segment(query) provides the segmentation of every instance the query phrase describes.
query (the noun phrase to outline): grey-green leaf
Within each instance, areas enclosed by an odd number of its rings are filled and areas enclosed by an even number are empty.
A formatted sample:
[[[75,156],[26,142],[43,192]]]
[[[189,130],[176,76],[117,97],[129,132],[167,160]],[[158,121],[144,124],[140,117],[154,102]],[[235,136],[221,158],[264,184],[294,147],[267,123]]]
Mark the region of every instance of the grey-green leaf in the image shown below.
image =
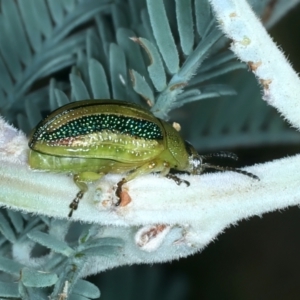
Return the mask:
[[[33,231],[27,234],[27,236],[32,240],[52,250],[57,253],[60,253],[68,257],[72,255],[74,253],[73,249],[68,246],[68,244],[63,241],[56,239],[55,237],[45,233],[38,231]]]
[[[12,243],[14,243],[16,241],[16,237],[14,232],[7,219],[0,211],[0,231],[4,236],[4,237]]]
[[[148,67],[148,71],[153,84],[157,91],[161,92],[162,91],[166,88],[166,75],[161,58],[161,57],[155,45],[148,40],[143,38],[138,38],[140,39],[135,39],[134,41],[138,42],[145,50],[148,55],[150,62]]]
[[[0,282],[0,297],[15,298],[19,298],[18,283],[16,282],[12,283],[6,282]]]
[[[154,105],[154,96],[153,92],[150,87],[146,81],[139,73],[134,70],[131,70],[130,72],[133,89],[146,100],[147,103],[150,107]]]
[[[131,30],[130,30],[123,28],[119,28],[117,31],[117,36],[116,34],[118,44],[123,50],[125,54],[127,61],[128,66],[130,69],[134,69],[138,72],[143,74],[144,72],[145,74],[145,63],[141,52],[141,48],[135,43],[134,42],[134,37],[137,35]]]
[[[0,255],[0,270],[4,272],[15,276],[19,276],[20,275],[20,271],[24,266],[21,264],[8,258],[2,257]]]
[[[34,11],[37,24],[41,25],[39,29],[43,35],[47,38],[49,38],[51,36],[52,32],[52,25],[51,23],[52,21],[50,17],[49,12],[46,5],[45,1],[38,1],[32,0],[27,0],[27,4],[30,1],[33,3],[32,7]]]
[[[64,6],[67,11],[71,11],[74,10],[76,4],[76,0],[64,0],[66,1],[62,1],[62,2]]]
[[[179,66],[179,58],[175,42],[171,31],[163,1],[151,0],[147,0],[148,13],[149,13],[151,25],[158,47],[166,64],[167,67],[171,74],[178,72]]]
[[[123,51],[121,47],[113,43],[111,45],[110,43],[109,56],[109,63],[111,80],[113,97],[114,99],[125,100],[126,100],[127,96],[127,86],[128,82],[127,77],[127,69],[125,56]]]
[[[26,114],[28,117],[28,118],[31,128],[33,128],[42,118],[41,112],[38,106],[33,106],[31,102],[27,101],[25,103],[25,108]]]
[[[76,101],[88,99],[90,99],[90,96],[84,82],[83,81],[80,77],[74,74],[70,74],[70,80],[72,89],[72,93],[75,98]]]
[[[75,285],[73,290],[72,292],[73,294],[77,294],[88,298],[95,299],[100,297],[100,291],[97,286],[87,281],[80,279],[79,279]]]
[[[21,276],[21,280],[26,287],[47,287],[55,284],[58,279],[57,275],[52,273],[48,273],[41,271],[33,270],[35,269],[23,268]]]
[[[59,1],[47,0],[47,3],[52,17],[56,24],[57,22],[58,24],[62,22],[64,17],[63,4],[63,3]]]
[[[231,72],[235,70],[246,69],[247,67],[244,63],[236,61],[237,62],[231,62],[226,64],[220,65],[220,67],[202,73],[202,72],[198,74],[193,78],[189,81],[189,86],[198,85],[203,82],[214,78],[225,74]]]
[[[197,0],[195,0],[195,9],[196,23],[196,27],[198,32],[201,37],[204,37],[212,17],[210,4],[209,1]]]
[[[31,0],[26,1],[19,0],[18,2],[20,11],[24,22],[24,26],[31,45],[35,51],[39,51],[41,49],[42,43],[42,38],[40,32],[40,28],[36,26],[38,24],[37,19],[34,2]]]
[[[55,89],[54,91],[55,97],[57,101],[58,107],[59,107],[66,104],[70,102],[70,101],[66,94],[60,90],[59,89]]]
[[[94,99],[109,99],[110,97],[109,87],[107,81],[106,75],[103,67],[100,62],[92,58],[93,59],[90,59],[88,63],[89,63],[89,76]]]
[[[223,34],[222,33],[218,28],[215,28],[207,37],[200,41],[198,45],[194,51],[190,54],[184,63],[182,67],[178,73],[176,77],[176,80],[180,79],[181,81],[186,82],[194,75],[197,69],[202,62],[206,57],[207,54],[211,48],[218,40]],[[177,82],[174,80],[176,82],[171,82],[174,84]]]
[[[22,67],[17,55],[14,54],[18,51],[14,47],[13,43],[11,41],[11,33],[12,29],[10,27],[10,23],[8,18],[0,14],[0,29],[1,27],[0,36],[0,51],[1,55],[5,61],[6,65],[10,72],[13,78],[17,80],[19,79],[22,68]]]
[[[3,12],[3,16],[6,16],[6,18],[10,18],[8,24],[9,22],[11,32],[10,36],[12,36],[15,38],[10,38],[10,43],[12,44],[14,51],[13,53],[20,58],[22,62],[26,65],[28,65],[32,58],[32,55],[30,50],[30,46],[28,43],[24,29],[15,1],[2,1],[1,6]],[[22,45],[22,51],[19,51],[19,45]],[[10,21],[13,20],[13,22]]]
[[[24,222],[21,214],[18,212],[10,210],[7,210],[7,213],[16,231],[16,232],[20,233],[24,228]]]
[[[127,28],[129,27],[128,16],[129,10],[128,12],[128,7],[125,3],[119,2],[121,3],[116,3],[111,6],[112,14],[112,18],[114,26],[115,29],[123,27],[123,28]]]
[[[9,76],[9,72],[1,56],[0,57],[0,69],[1,77],[0,84],[0,88],[7,93],[13,88],[13,83],[11,77]],[[4,104],[4,103],[0,103],[0,107],[5,105]],[[3,97],[2,99],[4,99]]]
[[[213,85],[206,86],[201,89],[201,93],[193,95],[189,95],[183,98],[183,97],[177,102],[173,104],[173,108],[177,108],[187,103],[202,100],[209,98],[211,98],[223,96],[229,96],[236,95],[236,91],[228,85],[215,84]],[[185,93],[188,94],[188,92]]]
[[[189,55],[192,52],[194,41],[193,20],[191,0],[176,0],[176,12],[178,27],[179,34],[180,38],[180,42],[182,50],[185,55]]]

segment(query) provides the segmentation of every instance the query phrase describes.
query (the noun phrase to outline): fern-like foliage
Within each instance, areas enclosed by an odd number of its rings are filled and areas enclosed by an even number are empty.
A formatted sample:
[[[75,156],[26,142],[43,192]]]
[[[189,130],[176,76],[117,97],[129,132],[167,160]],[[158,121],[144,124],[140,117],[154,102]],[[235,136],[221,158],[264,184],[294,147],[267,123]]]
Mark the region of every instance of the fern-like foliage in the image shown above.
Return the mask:
[[[89,21],[100,12],[108,11],[110,1],[101,0],[75,1],[40,1],[31,0],[27,1],[2,1],[1,3],[0,62],[1,81],[0,86],[0,110],[13,122],[16,115],[20,123],[25,126],[25,130],[35,125],[30,117],[35,106],[51,109],[45,100],[48,95],[48,87],[34,89],[32,85],[40,79],[54,74],[58,71],[71,66],[75,63],[75,53],[84,48],[87,29],[75,30]],[[29,124],[23,124],[24,109],[29,117]]]
[[[221,31],[217,28],[208,3],[196,0],[196,10],[202,11],[206,17],[205,22],[201,16],[196,15],[196,23],[198,31],[194,35],[193,26],[192,1],[176,1],[175,6],[165,7],[161,1],[147,1],[147,13],[142,9],[140,19],[136,19],[138,31],[130,28],[119,28],[115,26],[111,29],[115,38],[109,41],[101,29],[104,25],[106,17],[102,16],[97,17],[97,31],[91,31],[87,38],[86,51],[79,53],[75,67],[70,75],[71,91],[71,100],[110,98],[140,103],[142,98],[150,106],[153,113],[158,117],[167,119],[169,111],[190,102],[217,96],[235,94],[234,90],[227,85],[217,84],[204,85],[199,89],[201,83],[233,69],[245,67],[242,63],[227,64],[234,59],[229,51],[217,56],[214,66],[209,66],[212,60],[208,61],[202,70],[197,72],[198,68],[207,56],[223,48],[224,43],[216,44],[222,36]],[[179,36],[180,46],[175,41],[168,15],[175,13],[177,18],[173,31],[179,27]],[[66,103],[67,96],[56,88],[53,92],[58,103]],[[122,5],[116,5],[113,10],[117,16],[121,15],[124,11]],[[212,67],[218,67],[218,71],[212,72]],[[167,8],[177,10],[167,12]],[[197,73],[192,82],[188,82]],[[128,22],[129,27],[135,25]],[[119,24],[113,20],[112,24]]]
[[[6,274],[1,276],[0,289],[1,297],[8,297],[26,299],[45,299],[49,296],[53,299],[58,299],[63,296],[64,291],[72,300],[72,293],[81,299],[94,299],[100,296],[98,288],[86,281],[79,279],[81,271],[85,262],[85,256],[102,255],[107,257],[118,256],[118,250],[123,244],[122,240],[115,238],[96,238],[99,233],[99,228],[93,225],[79,226],[78,224],[57,220],[45,218],[32,217],[22,214],[9,211],[5,214],[1,214],[0,226],[3,235],[2,240],[0,262],[0,270]],[[12,248],[8,244],[13,244]],[[11,280],[10,284],[6,281]],[[43,288],[38,291],[37,288]],[[68,236],[65,235],[69,232]]]
[[[189,80],[196,72],[201,63],[212,51],[216,52],[219,47],[212,48],[222,35],[216,26],[207,2],[196,1],[192,6],[192,1],[176,1],[175,5],[164,6],[161,2],[151,1],[137,5],[133,2],[128,5],[122,4],[109,5],[109,1],[89,1],[83,2],[41,2],[30,1],[25,5],[21,0],[18,6],[12,1],[3,2],[2,7],[3,14],[2,18],[3,26],[6,30],[2,32],[0,70],[3,75],[0,94],[3,99],[0,106],[3,112],[11,121],[16,122],[16,117],[19,126],[27,132],[41,119],[43,111],[49,111],[66,102],[61,93],[52,89],[69,90],[66,82],[50,83],[50,102],[46,100],[49,90],[48,86],[36,89],[34,82],[39,87],[44,84],[39,79],[55,74],[60,70],[76,64],[70,76],[72,90],[70,100],[94,98],[112,98],[140,102],[140,94],[152,107],[152,111],[159,117],[166,118],[169,111],[186,103],[215,96],[233,94],[233,89],[226,85],[217,85],[211,84],[200,89],[198,87],[201,82],[236,68],[242,68],[243,64],[237,63],[229,67],[225,64],[234,57],[228,52],[217,61],[218,73],[213,74],[207,65],[188,86]],[[96,25],[79,30],[74,30],[85,23],[95,16]],[[173,24],[169,21],[168,16],[175,13],[177,17]],[[180,46],[174,39],[178,27]],[[16,40],[22,43],[22,52],[16,44]],[[129,19],[131,11],[135,12],[135,19]],[[10,18],[17,20],[11,27]],[[194,4],[195,10],[200,14],[193,14]],[[198,31],[192,30],[195,25]],[[196,24],[192,24],[194,16]],[[10,39],[11,35],[18,38]]]

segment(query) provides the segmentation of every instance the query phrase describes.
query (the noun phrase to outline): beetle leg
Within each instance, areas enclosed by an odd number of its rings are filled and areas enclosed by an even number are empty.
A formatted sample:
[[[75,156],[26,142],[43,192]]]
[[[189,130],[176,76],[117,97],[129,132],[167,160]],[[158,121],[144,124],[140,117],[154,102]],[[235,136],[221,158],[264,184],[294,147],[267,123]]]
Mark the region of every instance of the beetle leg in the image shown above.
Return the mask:
[[[68,215],[69,218],[72,217],[73,211],[77,209],[78,207],[79,202],[82,198],[84,194],[82,191],[79,191],[76,196],[70,204],[69,206],[71,210],[70,211]]]
[[[88,190],[88,186],[87,184],[88,182],[92,182],[100,179],[104,174],[104,173],[85,172],[81,172],[83,173],[75,174],[73,177],[74,182],[78,187],[80,190],[69,206],[71,210],[70,211],[67,217],[71,217],[73,213],[73,211],[77,209],[79,204],[79,201],[83,198],[84,194]]]
[[[121,202],[121,195],[123,183],[124,185],[127,181],[124,177],[122,180],[117,183],[117,188],[115,193],[118,198],[118,203],[117,201],[116,206],[119,206]]]
[[[117,183],[117,188],[115,193],[119,200],[117,204],[116,202],[116,206],[120,205],[121,201],[121,197],[122,187],[125,183],[134,179],[137,177],[151,173],[159,172],[163,174],[164,175],[168,173],[170,169],[169,164],[163,161],[159,160],[155,160],[143,165],[135,170],[129,174],[127,176]]]
[[[190,182],[185,180],[180,179],[180,178],[173,174],[170,174],[170,173],[166,175],[166,178],[174,180],[177,185],[179,185],[184,182],[185,183],[187,187],[190,186]]]

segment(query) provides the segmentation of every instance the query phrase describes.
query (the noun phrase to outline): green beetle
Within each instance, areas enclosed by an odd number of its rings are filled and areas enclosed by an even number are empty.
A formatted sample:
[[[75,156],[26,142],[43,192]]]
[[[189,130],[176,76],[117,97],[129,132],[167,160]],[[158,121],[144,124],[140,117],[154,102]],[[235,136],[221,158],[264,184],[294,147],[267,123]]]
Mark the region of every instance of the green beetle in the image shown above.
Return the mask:
[[[235,154],[219,153],[207,156],[200,156],[193,147],[182,139],[177,131],[169,124],[155,117],[148,111],[136,105],[121,101],[111,100],[84,100],[67,104],[52,112],[48,117],[41,121],[33,131],[29,139],[29,164],[31,168],[55,172],[68,172],[73,174],[75,183],[80,190],[70,205],[69,217],[72,216],[73,211],[77,209],[79,201],[88,189],[88,182],[96,181],[106,174],[111,173],[128,173],[117,185],[116,195],[120,197],[123,184],[141,175],[156,172],[174,180],[178,184],[183,182],[188,183],[169,173],[170,169],[182,171],[192,174],[201,174],[205,168],[212,168],[220,170],[231,170],[258,179],[258,177],[245,171],[228,167],[221,167],[204,163],[204,159],[213,156],[224,156],[236,159]]]

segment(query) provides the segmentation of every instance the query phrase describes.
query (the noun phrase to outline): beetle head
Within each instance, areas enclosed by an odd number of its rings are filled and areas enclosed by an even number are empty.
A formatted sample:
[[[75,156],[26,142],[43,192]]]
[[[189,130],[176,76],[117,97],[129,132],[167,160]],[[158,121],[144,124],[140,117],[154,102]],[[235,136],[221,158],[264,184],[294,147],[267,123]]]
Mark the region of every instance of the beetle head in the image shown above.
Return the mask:
[[[203,171],[203,167],[202,158],[197,152],[193,146],[186,141],[185,142],[185,147],[188,154],[188,166],[186,171],[190,173],[190,174],[197,175],[201,174]]]
[[[256,180],[260,180],[259,177],[249,172],[231,167],[214,165],[202,161],[204,160],[204,161],[209,158],[216,157],[227,158],[235,160],[239,159],[238,158],[234,153],[221,151],[221,152],[214,153],[205,155],[199,155],[192,145],[191,145],[187,142],[185,142],[185,147],[188,154],[188,166],[185,171],[190,173],[191,174],[196,175],[200,175],[204,170],[205,169],[209,168],[210,169],[214,169],[222,171],[231,171],[245,175],[252,178]]]

